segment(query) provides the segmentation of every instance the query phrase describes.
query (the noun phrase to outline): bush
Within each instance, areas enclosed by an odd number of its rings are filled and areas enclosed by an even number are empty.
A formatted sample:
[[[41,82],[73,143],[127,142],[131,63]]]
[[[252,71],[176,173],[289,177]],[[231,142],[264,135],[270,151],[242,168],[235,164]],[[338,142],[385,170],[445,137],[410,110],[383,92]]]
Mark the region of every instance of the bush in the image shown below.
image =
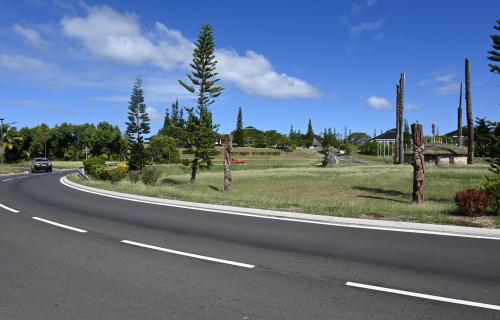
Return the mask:
[[[498,214],[500,210],[500,158],[494,158],[489,160],[491,168],[489,170],[493,173],[492,175],[484,176],[479,186],[478,185],[479,189],[488,192],[492,199],[492,203],[491,205],[495,213]]]
[[[372,142],[368,142],[360,146],[360,152],[361,154],[372,155],[377,155],[378,153],[378,143],[373,141]]]
[[[94,177],[100,180],[111,181],[111,183],[114,183],[119,181],[126,177],[128,171],[122,168],[114,167],[101,166],[103,167],[96,167],[94,170],[93,178]]]
[[[152,166],[147,166],[149,167],[145,167],[142,171],[141,179],[144,184],[154,186],[157,182],[161,175],[161,172],[156,168]]]
[[[130,182],[136,184],[138,181],[140,177],[141,172],[137,170],[132,170],[130,171],[129,172],[129,178]]]
[[[95,175],[95,172],[97,168],[100,168],[105,166],[105,160],[101,158],[91,158],[83,161],[84,167],[86,174],[93,176]]]
[[[180,161],[179,152],[177,148],[177,140],[173,138],[167,136],[157,135],[150,140],[149,147],[145,149],[146,157],[151,160],[155,163],[177,163]]]
[[[189,159],[182,159],[181,163],[182,163],[183,166],[190,166],[191,162]]]
[[[458,192],[455,197],[455,201],[458,207],[461,212],[468,216],[480,216],[484,215],[486,209],[491,204],[491,198],[488,192],[482,190],[472,189],[468,189],[463,191]]]

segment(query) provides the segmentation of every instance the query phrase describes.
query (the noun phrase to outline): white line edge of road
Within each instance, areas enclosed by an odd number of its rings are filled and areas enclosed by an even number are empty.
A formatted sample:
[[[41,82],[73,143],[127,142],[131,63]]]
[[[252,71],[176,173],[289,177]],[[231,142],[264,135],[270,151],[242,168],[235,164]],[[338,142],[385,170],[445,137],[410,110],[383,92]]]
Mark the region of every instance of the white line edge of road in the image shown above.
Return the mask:
[[[5,182],[15,179],[13,178],[7,178],[9,179],[4,179],[1,181]]]
[[[495,310],[500,311],[500,305],[495,305],[482,303],[444,297],[432,295],[417,293],[413,292],[382,287],[364,284],[353,282],[347,282],[346,286],[354,287],[384,292],[402,295],[431,300],[463,305],[476,307]]]
[[[81,233],[85,233],[88,231],[81,229],[77,228],[62,224],[49,220],[37,217],[32,217],[32,219],[49,224],[63,228],[71,230],[77,232]]]
[[[145,200],[110,194],[91,190],[70,184],[70,183],[77,184],[66,179],[66,175],[60,178],[60,183],[70,188],[84,192],[111,198],[149,204],[164,206],[181,208],[200,211],[212,212],[258,218],[265,219],[304,223],[331,226],[351,228],[372,230],[389,231],[407,233],[423,234],[456,237],[492,240],[500,240],[500,237],[478,235],[459,233],[455,233],[443,231],[435,231],[407,228],[389,227],[351,224],[334,222],[327,222],[301,219],[258,214],[248,213],[210,208],[205,208],[194,206],[185,205]],[[280,212],[280,214],[286,214],[286,212]],[[103,190],[109,192],[111,191]]]
[[[0,208],[2,208],[6,210],[10,211],[14,213],[19,213],[20,211],[9,207],[2,204],[0,204]]]
[[[164,248],[127,240],[123,240],[120,242],[127,244],[139,247],[165,252],[178,255],[199,259],[213,262],[231,265],[250,269],[256,267],[254,265],[216,258],[200,255],[185,252]]]

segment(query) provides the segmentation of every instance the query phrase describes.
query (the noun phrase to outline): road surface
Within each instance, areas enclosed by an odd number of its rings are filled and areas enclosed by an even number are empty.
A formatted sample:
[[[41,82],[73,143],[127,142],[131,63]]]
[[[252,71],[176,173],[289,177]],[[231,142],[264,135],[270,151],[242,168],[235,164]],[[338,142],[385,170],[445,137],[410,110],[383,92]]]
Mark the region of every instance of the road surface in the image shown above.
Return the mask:
[[[0,177],[0,319],[314,319],[500,319],[500,241],[495,240],[362,229],[258,218],[141,203],[106,197],[75,190],[61,184],[59,180],[65,173],[55,172],[51,174],[34,174]]]

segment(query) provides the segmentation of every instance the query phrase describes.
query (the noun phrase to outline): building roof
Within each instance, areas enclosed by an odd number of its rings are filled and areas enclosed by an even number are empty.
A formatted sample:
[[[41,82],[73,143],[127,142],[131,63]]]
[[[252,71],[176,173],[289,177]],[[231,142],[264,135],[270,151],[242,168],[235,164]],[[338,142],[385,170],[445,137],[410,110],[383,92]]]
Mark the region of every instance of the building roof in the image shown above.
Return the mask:
[[[371,140],[371,141],[382,140],[395,140],[396,138],[396,130],[394,127],[393,129],[387,130],[387,131],[372,139]]]
[[[458,137],[458,129],[453,131],[452,131],[444,135],[444,136],[449,137]],[[466,137],[468,134],[467,126],[463,126],[462,129],[462,136]]]
[[[450,144],[437,143],[433,143],[433,144],[424,145],[424,154],[427,155],[445,155],[462,156],[466,156],[467,154],[467,148],[465,147],[460,147]],[[405,152],[405,154],[412,154],[412,150],[410,149]]]

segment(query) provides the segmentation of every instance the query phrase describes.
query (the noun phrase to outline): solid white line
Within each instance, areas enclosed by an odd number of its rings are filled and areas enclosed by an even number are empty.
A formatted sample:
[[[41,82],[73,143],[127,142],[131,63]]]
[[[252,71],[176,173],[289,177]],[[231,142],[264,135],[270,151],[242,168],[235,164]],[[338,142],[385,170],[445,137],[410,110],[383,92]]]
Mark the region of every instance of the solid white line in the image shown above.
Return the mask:
[[[66,225],[55,222],[45,219],[37,217],[32,217],[32,219],[39,221],[56,226],[74,231],[82,233],[86,233],[87,231],[82,229],[76,228]]]
[[[69,184],[64,181],[65,176],[60,178],[60,183],[70,188],[84,192],[106,197],[134,202],[150,204],[164,206],[181,208],[200,211],[213,212],[264,219],[277,220],[313,224],[349,228],[375,230],[407,233],[424,234],[444,236],[468,238],[492,240],[500,240],[500,238],[485,236],[479,236],[463,234],[444,232],[430,231],[414,229],[405,229],[386,227],[368,226],[347,224],[331,222],[324,222],[281,217],[271,216],[265,216],[256,214],[228,211],[213,209],[202,208],[184,205],[171,204],[137,199],[133,199],[125,197],[106,194],[77,187]]]
[[[4,182],[9,181],[14,179],[15,178],[11,178],[2,180]]]
[[[5,209],[14,213],[19,213],[20,211],[14,209],[4,205],[0,204],[0,208],[1,208]]]
[[[449,298],[438,296],[418,293],[400,290],[381,287],[352,282],[347,282],[346,285],[348,286],[361,288],[371,290],[397,294],[403,295],[425,299],[438,301],[464,305],[482,308],[495,310],[500,311],[500,306],[496,305],[482,303],[456,299]]]
[[[160,247],[150,245],[136,242],[127,240],[123,240],[120,242],[140,247],[156,250],[173,254],[199,259],[225,264],[242,267],[247,268],[254,268],[255,266],[253,265],[221,259],[189,253],[175,250],[168,249]]]

